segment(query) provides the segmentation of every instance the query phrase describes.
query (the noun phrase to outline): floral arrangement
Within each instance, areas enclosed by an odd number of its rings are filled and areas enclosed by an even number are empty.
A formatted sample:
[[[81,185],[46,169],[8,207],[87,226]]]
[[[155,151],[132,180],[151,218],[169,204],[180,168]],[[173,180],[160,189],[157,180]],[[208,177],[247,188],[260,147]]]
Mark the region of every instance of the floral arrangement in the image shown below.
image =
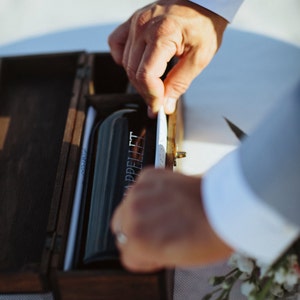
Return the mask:
[[[228,263],[232,268],[232,270],[224,276],[212,277],[209,283],[217,288],[210,293],[204,296],[201,300],[207,300],[211,299],[220,300],[229,300],[230,293],[234,285],[237,281],[241,281],[240,289],[242,294],[249,300],[264,300],[287,299],[300,299],[300,270],[298,257],[295,253],[289,252],[276,263],[270,267],[252,259],[244,256],[238,253],[234,253],[229,260]]]
[[[300,300],[300,239],[298,239],[290,249],[275,263],[271,266],[266,265],[256,260],[249,258],[238,253],[234,253],[229,260],[228,263],[232,270],[224,276],[211,277],[209,281],[212,286],[217,287],[213,291],[203,297],[202,300],[229,300],[230,294],[233,287],[239,281],[240,285],[241,294],[245,296],[248,300],[274,300],[278,299],[293,300]],[[238,139],[242,139],[246,134],[232,122],[225,118],[225,120]]]

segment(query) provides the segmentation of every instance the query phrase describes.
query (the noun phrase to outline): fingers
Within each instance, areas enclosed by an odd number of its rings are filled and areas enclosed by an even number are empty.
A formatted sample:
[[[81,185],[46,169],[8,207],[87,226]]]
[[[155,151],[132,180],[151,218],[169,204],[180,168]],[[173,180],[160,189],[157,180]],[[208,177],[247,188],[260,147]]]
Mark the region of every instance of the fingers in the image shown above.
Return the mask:
[[[146,10],[135,14],[125,23],[117,28],[111,35],[109,39],[109,43],[112,55],[116,62],[123,65],[130,81],[145,100],[148,105],[150,115],[155,115],[163,104],[165,95],[165,86],[161,76],[165,73],[168,63],[174,55],[177,55],[181,44],[182,38],[181,32],[175,28],[174,22],[157,17],[153,19],[148,10]]]
[[[149,107],[153,113],[157,113],[163,104],[165,95],[165,84],[161,78],[165,72],[167,67],[168,63],[176,53],[176,46],[174,42],[169,40],[167,41],[157,41],[157,43],[147,43],[145,50],[141,59],[137,70],[136,71],[135,84],[139,86],[139,90]]]
[[[122,63],[126,71],[130,81],[145,100],[151,112],[156,114],[162,104],[164,93],[164,84],[160,77],[162,76],[166,68],[165,55],[161,52],[160,54],[156,55],[155,47],[146,43],[143,39],[136,39],[129,36],[124,52],[123,61]],[[151,58],[151,62],[148,62],[149,58]]]
[[[121,65],[122,63],[123,58],[124,50],[128,36],[130,27],[130,20],[127,21],[115,29],[115,31],[109,36],[108,41],[110,47],[111,53],[112,56],[116,63]]]
[[[124,234],[126,237],[125,243],[116,238],[116,242],[118,247],[120,251],[120,259],[124,267],[130,271],[135,272],[154,272],[159,270],[163,268],[162,264],[158,262],[159,256],[148,255],[147,248],[143,247],[140,242],[137,242],[136,236],[131,224],[130,223],[131,217],[127,218],[123,216],[128,216],[128,206],[124,201],[116,210],[113,217],[111,224],[112,231],[116,234],[116,236],[120,233]]]
[[[133,84],[145,100],[152,114],[156,114],[163,104],[165,95],[165,86],[161,76],[165,73],[168,63],[177,52],[178,46],[181,42],[181,36],[176,37],[175,35],[166,37],[164,36],[159,36],[153,42],[153,35],[152,31],[156,31],[156,29],[148,29],[146,34],[138,30],[130,31],[127,40],[124,50],[122,63],[132,84]],[[148,25],[153,27],[155,25]]]
[[[170,60],[175,56],[181,54],[182,35],[178,33],[166,36],[158,36],[154,43],[150,37],[154,34],[148,30],[149,39],[138,32],[129,30],[129,21],[114,32],[109,40],[112,51],[112,54],[117,63],[122,64],[127,72],[128,78],[145,100],[149,108],[149,113],[151,116],[157,114],[162,104],[167,114],[174,113],[177,100],[187,89],[192,81],[202,70],[197,61],[202,57],[199,53],[190,51],[185,54],[180,56],[178,63],[173,67],[164,82],[161,78],[165,71]]]
[[[180,4],[158,1],[136,12],[129,20],[115,30],[109,39],[112,55],[116,62],[123,65],[131,82],[147,103],[149,108],[149,116],[155,115],[163,104],[166,114],[174,113],[177,99],[186,91],[192,81],[207,65],[213,57],[221,42],[223,33],[227,25],[227,21],[211,12],[189,1],[184,1]],[[175,56],[178,58],[178,62],[171,70],[164,81],[160,78],[165,73],[168,62]]]
[[[121,253],[121,258],[124,265],[131,270],[136,271],[151,271],[163,267],[170,267],[179,262],[187,251],[191,238],[187,238],[196,231],[192,228],[196,228],[194,219],[190,215],[196,212],[197,221],[199,216],[197,213],[201,208],[199,201],[199,179],[189,179],[190,184],[187,189],[195,198],[194,205],[186,206],[191,197],[184,192],[179,188],[187,178],[166,170],[148,169],[142,172],[137,182],[130,190],[125,198],[115,212],[112,221],[112,230],[116,233],[121,230],[127,237],[126,243],[121,242],[117,244]]]
[[[148,169],[141,172],[138,179],[114,214],[111,225],[113,232],[122,231],[126,236],[126,242],[117,242],[121,255],[121,260],[125,267],[132,271],[139,272],[145,272],[154,271],[160,268],[193,266],[210,263],[226,258],[233,251],[218,236],[213,230],[205,214],[201,199],[200,186],[200,179],[165,170]]]
[[[148,180],[147,173],[145,178],[137,187],[133,186],[128,193],[126,197],[115,211],[112,219],[111,226],[112,230],[115,234],[121,231],[128,237],[126,243],[121,243],[117,242],[117,245],[120,250],[122,264],[129,270],[135,272],[152,272],[160,269],[164,266],[159,260],[161,257],[155,249],[155,243],[151,242],[149,247],[149,240],[154,241],[153,236],[149,235],[149,230],[145,227],[154,228],[151,224],[153,219],[157,219],[156,215],[160,215],[163,208],[158,205],[148,204],[147,198],[153,199],[150,191],[151,189],[151,180]],[[144,217],[146,221],[142,221]],[[145,187],[146,192],[143,191]],[[157,202],[158,200],[153,201]]]

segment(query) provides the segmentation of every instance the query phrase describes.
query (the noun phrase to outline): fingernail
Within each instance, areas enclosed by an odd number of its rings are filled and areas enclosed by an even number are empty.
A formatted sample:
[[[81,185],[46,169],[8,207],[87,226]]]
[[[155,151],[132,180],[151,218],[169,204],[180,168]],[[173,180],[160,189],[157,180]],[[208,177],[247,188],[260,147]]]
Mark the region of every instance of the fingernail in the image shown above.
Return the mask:
[[[167,113],[173,113],[175,111],[177,99],[173,98],[170,98],[170,97],[166,99],[165,105],[165,109]]]

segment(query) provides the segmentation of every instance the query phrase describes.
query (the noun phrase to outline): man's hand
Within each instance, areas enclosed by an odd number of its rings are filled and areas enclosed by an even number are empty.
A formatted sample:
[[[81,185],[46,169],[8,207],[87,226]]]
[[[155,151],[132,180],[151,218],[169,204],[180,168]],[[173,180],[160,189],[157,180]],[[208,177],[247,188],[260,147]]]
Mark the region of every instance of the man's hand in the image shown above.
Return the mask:
[[[161,169],[145,169],[140,175],[137,182],[132,187],[125,198],[115,212],[112,221],[112,230],[116,233],[120,231],[126,235],[126,244],[118,243],[121,254],[121,259],[125,267],[133,271],[153,271],[165,267],[201,265],[211,263],[225,258],[231,253],[231,249],[218,238],[211,228],[207,220],[202,206],[200,190],[200,179]]]
[[[192,81],[209,63],[220,46],[223,34],[227,24],[226,20],[212,12],[187,0],[161,0],[147,6],[135,12],[129,20],[117,28],[109,37],[109,43],[114,60],[119,64],[123,65],[130,80],[137,90],[144,98],[149,108],[149,116],[155,115],[163,104],[167,114],[174,112],[177,99],[185,92]],[[163,82],[161,78],[165,71],[168,63],[174,55],[178,58],[178,61]]]

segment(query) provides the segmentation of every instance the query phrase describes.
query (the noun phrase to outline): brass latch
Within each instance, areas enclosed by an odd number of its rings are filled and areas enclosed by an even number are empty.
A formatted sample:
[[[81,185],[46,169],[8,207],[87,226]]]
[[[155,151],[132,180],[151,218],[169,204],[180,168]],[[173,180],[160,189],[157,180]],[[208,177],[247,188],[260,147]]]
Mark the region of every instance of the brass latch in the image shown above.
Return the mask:
[[[176,158],[177,159],[186,157],[186,152],[184,151],[176,151],[175,159]]]
[[[175,155],[174,156],[174,160],[173,165],[175,166],[177,165],[176,162],[177,159],[184,158],[186,157],[186,152],[184,151],[176,151]]]

